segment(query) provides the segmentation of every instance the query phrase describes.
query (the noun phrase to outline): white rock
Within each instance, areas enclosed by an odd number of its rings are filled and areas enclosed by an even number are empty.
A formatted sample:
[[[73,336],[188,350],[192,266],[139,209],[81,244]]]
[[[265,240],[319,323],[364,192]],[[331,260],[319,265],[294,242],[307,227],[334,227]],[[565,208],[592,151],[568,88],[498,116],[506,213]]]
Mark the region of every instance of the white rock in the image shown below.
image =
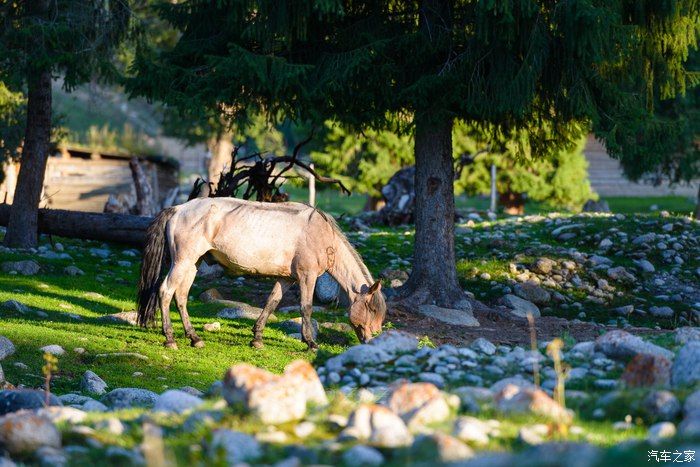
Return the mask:
[[[223,451],[228,465],[236,465],[245,462],[252,462],[259,458],[262,454],[262,450],[258,441],[250,435],[226,429],[217,429],[212,434],[212,438],[209,447],[209,455],[211,459],[215,459],[218,452]]]
[[[156,401],[154,407],[154,411],[183,414],[182,413],[193,410],[203,404],[202,399],[181,390],[168,390],[159,396]]]
[[[48,345],[41,348],[40,349],[43,353],[47,353],[51,354],[55,356],[61,356],[65,354],[67,352],[60,345],[52,344],[53,345]]]

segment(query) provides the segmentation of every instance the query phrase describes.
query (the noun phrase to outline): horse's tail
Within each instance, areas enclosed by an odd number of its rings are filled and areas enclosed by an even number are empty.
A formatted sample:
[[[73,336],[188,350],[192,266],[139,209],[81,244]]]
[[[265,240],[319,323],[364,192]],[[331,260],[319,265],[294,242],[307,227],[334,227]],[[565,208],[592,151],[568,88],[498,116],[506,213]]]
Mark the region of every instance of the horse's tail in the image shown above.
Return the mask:
[[[137,301],[138,305],[137,317],[139,325],[146,327],[155,322],[155,316],[158,306],[158,293],[162,281],[161,274],[166,257],[165,250],[165,229],[167,222],[175,215],[176,207],[170,207],[160,212],[147,229],[144,250],[143,250]]]

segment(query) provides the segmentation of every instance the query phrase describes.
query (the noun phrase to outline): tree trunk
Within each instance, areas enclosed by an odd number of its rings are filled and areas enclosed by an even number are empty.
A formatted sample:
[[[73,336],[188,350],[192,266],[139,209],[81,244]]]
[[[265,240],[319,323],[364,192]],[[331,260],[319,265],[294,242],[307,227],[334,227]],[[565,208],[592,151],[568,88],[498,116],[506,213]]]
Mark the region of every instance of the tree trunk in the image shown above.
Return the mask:
[[[147,228],[152,221],[151,217],[124,214],[79,212],[75,211],[47,209],[38,209],[38,226],[41,233],[73,238],[92,240],[120,242],[136,246],[142,246]],[[6,204],[0,204],[0,226],[6,226],[11,215],[12,205]]]
[[[399,292],[402,302],[415,306],[426,303],[451,308],[466,308],[466,296],[458,284],[455,261],[454,236],[454,170],[452,154],[452,119],[432,120],[417,115],[415,123],[415,159],[416,163],[415,182],[415,235],[413,269],[408,281]]]
[[[216,138],[210,142],[211,161],[209,161],[208,172],[209,181],[215,185],[217,184],[221,175],[225,168],[230,168],[232,162],[233,142],[233,134],[228,131],[223,131],[218,133]]]
[[[694,216],[696,220],[700,220],[700,184],[699,182],[698,192],[695,209]]]
[[[37,226],[37,215],[43,185],[50,142],[51,124],[51,75],[48,69],[29,77],[28,84],[27,119],[20,168],[5,240],[6,245],[12,247],[30,248],[36,246],[38,241]]]
[[[154,195],[150,183],[139,162],[137,157],[132,157],[129,163],[135,187],[137,201],[136,202],[136,214],[143,216],[153,216],[157,210],[157,200]]]

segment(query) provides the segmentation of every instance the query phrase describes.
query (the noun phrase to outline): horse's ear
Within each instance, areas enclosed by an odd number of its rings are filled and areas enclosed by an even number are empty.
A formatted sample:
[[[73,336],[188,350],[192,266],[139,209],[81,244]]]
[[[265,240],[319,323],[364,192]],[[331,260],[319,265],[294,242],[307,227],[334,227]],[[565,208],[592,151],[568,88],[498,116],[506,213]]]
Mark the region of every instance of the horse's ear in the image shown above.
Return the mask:
[[[375,293],[381,289],[381,282],[378,280],[369,288],[368,293],[370,295],[371,295]]]

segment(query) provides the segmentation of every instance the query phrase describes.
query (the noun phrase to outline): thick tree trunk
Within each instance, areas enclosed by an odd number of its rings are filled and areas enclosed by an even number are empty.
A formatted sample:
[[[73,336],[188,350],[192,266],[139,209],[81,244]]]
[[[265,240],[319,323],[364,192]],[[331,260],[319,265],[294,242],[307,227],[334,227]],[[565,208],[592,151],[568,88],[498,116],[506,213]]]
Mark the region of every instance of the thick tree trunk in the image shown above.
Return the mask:
[[[120,242],[136,246],[142,246],[147,228],[152,220],[151,217],[124,214],[104,213],[95,213],[48,209],[38,209],[38,228],[41,233],[73,238],[92,240]],[[0,204],[0,226],[7,226],[13,205],[5,204]]]
[[[211,160],[209,161],[208,172],[209,181],[216,185],[221,175],[225,168],[230,168],[232,162],[233,142],[233,134],[228,131],[222,131],[217,136],[210,144]]]
[[[132,174],[132,178],[134,182],[137,200],[136,205],[136,214],[143,216],[153,216],[157,210],[157,200],[154,195],[150,183],[137,158],[133,157],[130,161],[129,164]]]
[[[454,171],[452,153],[452,119],[430,120],[424,117],[417,117],[415,129],[415,158],[416,162],[415,185],[415,221],[416,231],[415,235],[413,269],[409,279],[399,292],[403,302],[415,305],[426,303],[453,308],[461,308],[468,307],[465,295],[458,283],[456,271],[454,241]]]
[[[37,228],[37,214],[43,185],[50,142],[51,124],[51,78],[50,71],[46,70],[29,77],[28,84],[27,119],[20,168],[5,240],[6,246],[27,248],[36,246],[38,241]]]

